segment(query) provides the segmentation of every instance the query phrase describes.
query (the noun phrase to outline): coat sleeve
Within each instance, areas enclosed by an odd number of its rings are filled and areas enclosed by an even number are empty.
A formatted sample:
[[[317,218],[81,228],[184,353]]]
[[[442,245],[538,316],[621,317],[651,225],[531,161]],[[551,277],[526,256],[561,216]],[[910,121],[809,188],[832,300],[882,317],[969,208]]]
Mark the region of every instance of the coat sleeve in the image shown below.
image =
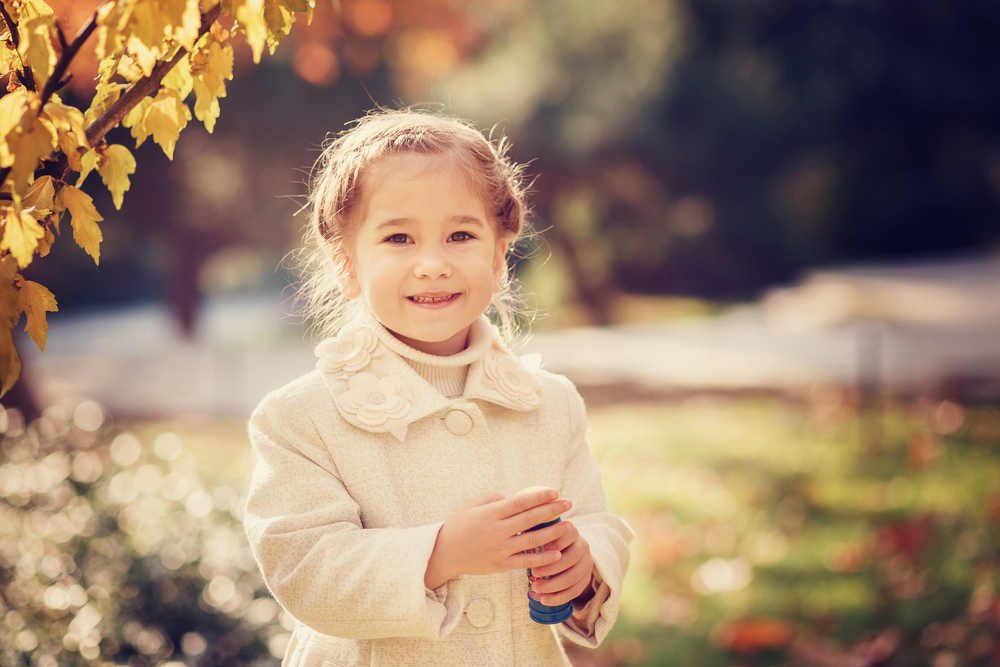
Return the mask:
[[[414,528],[363,528],[360,509],[340,479],[336,464],[307,410],[291,397],[274,394],[266,398],[252,416],[248,430],[257,457],[248,496],[244,526],[265,583],[278,602],[296,619],[323,634],[345,638],[368,639],[394,637],[444,638],[454,629],[462,615],[464,580],[454,578],[433,591],[424,587],[424,573],[442,523]]]
[[[623,581],[629,562],[628,546],[634,534],[627,523],[609,511],[598,465],[585,438],[586,418],[583,401],[574,387],[566,380],[568,405],[570,442],[571,448],[561,495],[573,501],[573,507],[564,517],[571,520],[588,543],[595,566],[594,594],[587,617],[589,629],[583,631],[571,622],[560,623],[557,628],[569,641],[590,648],[598,646],[609,632],[617,617]]]

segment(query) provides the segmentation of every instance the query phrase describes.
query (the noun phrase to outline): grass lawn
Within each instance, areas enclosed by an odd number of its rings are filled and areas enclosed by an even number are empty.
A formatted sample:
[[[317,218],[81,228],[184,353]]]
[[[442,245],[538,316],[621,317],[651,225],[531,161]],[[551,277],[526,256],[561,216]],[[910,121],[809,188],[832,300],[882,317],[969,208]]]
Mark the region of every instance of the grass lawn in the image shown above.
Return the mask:
[[[945,400],[888,403],[878,419],[858,420],[847,392],[828,387],[797,397],[705,394],[656,400],[592,401],[588,438],[602,469],[609,505],[636,530],[618,621],[604,645],[593,652],[569,647],[576,667],[816,665],[820,667],[1000,665],[1000,538],[1000,410],[991,405],[965,405]],[[78,411],[53,411],[26,428],[4,418],[0,472],[0,604],[5,612],[0,635],[1,664],[84,665],[100,654],[115,664],[160,665],[185,656],[195,665],[274,665],[287,643],[291,620],[266,596],[238,521],[252,460],[243,420],[191,418],[80,426]],[[94,622],[83,634],[79,617],[87,607]]]
[[[844,393],[830,389],[796,400],[771,397],[696,395],[681,401],[622,404],[592,408],[588,435],[602,469],[611,507],[630,522],[636,532],[620,618],[606,646],[576,658],[581,664],[690,665],[769,664],[879,664],[890,656],[893,665],[995,664],[998,623],[998,523],[1000,519],[1000,411],[991,406],[967,407],[950,401],[889,406],[882,416],[879,441],[859,447],[861,426]]]

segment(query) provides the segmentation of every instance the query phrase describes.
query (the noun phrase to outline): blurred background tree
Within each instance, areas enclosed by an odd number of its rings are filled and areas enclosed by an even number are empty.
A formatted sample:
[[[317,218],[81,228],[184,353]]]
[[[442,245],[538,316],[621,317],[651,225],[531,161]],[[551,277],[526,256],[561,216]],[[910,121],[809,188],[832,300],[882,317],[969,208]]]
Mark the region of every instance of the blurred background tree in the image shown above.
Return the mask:
[[[748,299],[809,266],[970,250],[997,244],[1000,183],[998,72],[1000,9],[989,0],[841,0],[631,0],[623,5],[562,0],[463,3],[354,0],[340,6],[319,2],[312,25],[296,24],[285,48],[255,67],[245,46],[236,53],[235,82],[224,104],[241,111],[220,123],[214,137],[193,128],[179,144],[176,163],[140,153],[133,195],[120,213],[106,220],[108,243],[101,272],[67,254],[33,279],[53,286],[64,306],[169,297],[183,329],[190,332],[201,292],[266,280],[285,252],[298,244],[300,224],[291,217],[302,200],[307,171],[325,137],[375,105],[435,102],[488,128],[495,124],[513,137],[515,158],[532,162],[537,223],[553,252],[553,264],[569,274],[564,297],[577,302],[594,322],[613,322],[615,294],[625,293],[690,295],[729,300]],[[76,76],[71,100],[83,105],[91,91],[89,77]]]
[[[990,1],[823,1],[635,0],[624,5],[552,0],[508,5],[483,52],[434,89],[457,109],[488,126],[499,121],[514,133],[517,157],[537,157],[538,214],[573,276],[577,300],[592,306],[594,321],[610,320],[608,291],[696,295],[720,299],[755,297],[765,286],[790,279],[805,267],[864,259],[924,256],[995,246],[999,238],[1000,156],[998,145],[1000,43],[992,37],[1000,24],[1000,8]]]

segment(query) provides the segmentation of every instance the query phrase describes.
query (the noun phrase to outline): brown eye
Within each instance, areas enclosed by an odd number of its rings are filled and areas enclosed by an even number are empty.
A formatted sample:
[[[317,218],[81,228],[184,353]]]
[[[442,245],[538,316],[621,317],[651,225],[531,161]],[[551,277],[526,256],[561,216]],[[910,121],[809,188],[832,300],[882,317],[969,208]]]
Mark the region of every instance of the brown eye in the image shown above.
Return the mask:
[[[461,242],[471,240],[473,236],[467,232],[460,231],[452,234],[450,240],[454,242]]]
[[[399,234],[394,234],[386,238],[385,241],[392,244],[405,244],[409,242],[409,238],[406,234],[398,233]]]

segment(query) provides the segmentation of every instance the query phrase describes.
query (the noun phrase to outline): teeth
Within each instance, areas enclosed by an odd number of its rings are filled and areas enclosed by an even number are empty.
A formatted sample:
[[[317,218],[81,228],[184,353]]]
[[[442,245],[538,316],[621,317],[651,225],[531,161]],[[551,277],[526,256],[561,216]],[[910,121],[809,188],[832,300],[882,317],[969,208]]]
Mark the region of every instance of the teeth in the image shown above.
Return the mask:
[[[433,298],[429,297],[412,296],[410,299],[416,302],[421,303],[432,303],[444,301],[449,300],[453,295],[446,295],[448,296],[436,297]]]

